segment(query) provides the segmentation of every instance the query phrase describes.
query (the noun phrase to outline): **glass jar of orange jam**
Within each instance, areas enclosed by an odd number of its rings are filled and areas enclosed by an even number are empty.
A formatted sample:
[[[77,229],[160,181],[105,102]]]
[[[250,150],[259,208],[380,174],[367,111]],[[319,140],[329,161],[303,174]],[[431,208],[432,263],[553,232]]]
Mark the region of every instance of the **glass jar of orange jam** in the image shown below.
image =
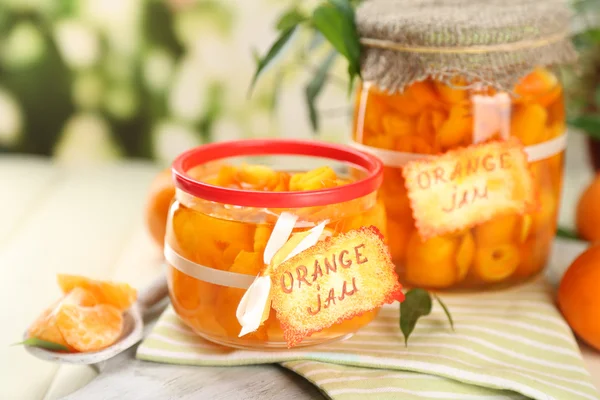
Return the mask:
[[[232,347],[263,349],[288,347],[273,309],[267,321],[255,332],[238,338],[241,328],[236,317],[236,309],[246,290],[263,268],[263,253],[279,215],[284,211],[299,216],[294,232],[308,230],[324,220],[328,221],[324,235],[333,236],[363,226],[376,226],[385,236],[386,228],[385,208],[377,199],[377,190],[381,184],[383,167],[378,158],[348,147],[316,142],[274,139],[215,143],[192,149],[177,158],[172,167],[177,192],[169,213],[165,243],[165,255],[168,266],[168,283],[173,306],[179,317],[199,335],[213,342]],[[317,344],[345,337],[371,321],[377,315],[375,310],[314,334],[302,342],[302,346]]]
[[[502,93],[484,85],[470,84],[458,77],[449,85],[430,78],[410,84],[401,93],[387,94],[375,85],[365,82],[359,90],[356,99],[353,137],[355,146],[381,158],[385,165],[380,198],[386,206],[388,242],[392,256],[403,284],[426,288],[483,288],[498,284],[507,285],[525,280],[539,273],[546,263],[556,228],[557,214],[563,176],[563,160],[566,141],[563,89],[555,73],[548,68],[537,68],[522,79],[511,93]],[[515,135],[524,145],[540,206],[537,212],[521,215],[504,215],[456,233],[439,236],[423,241],[417,233],[401,169],[407,162],[493,139],[505,139]]]

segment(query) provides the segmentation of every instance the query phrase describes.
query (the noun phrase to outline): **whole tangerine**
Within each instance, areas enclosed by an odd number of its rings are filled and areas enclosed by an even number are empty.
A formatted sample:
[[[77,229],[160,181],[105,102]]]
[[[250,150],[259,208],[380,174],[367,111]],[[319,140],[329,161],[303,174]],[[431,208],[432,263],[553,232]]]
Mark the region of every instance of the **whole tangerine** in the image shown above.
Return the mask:
[[[600,245],[594,245],[581,254],[570,266],[561,281],[558,293],[558,305],[563,315],[574,332],[583,340],[596,349],[600,350],[600,295],[597,294],[600,287]]]
[[[173,183],[170,169],[165,169],[156,176],[151,184],[147,199],[145,211],[145,218],[147,227],[154,241],[162,248],[164,244],[164,240],[166,231],[166,224],[170,205],[175,195],[175,187]]]
[[[576,216],[576,222],[577,230],[580,236],[585,239],[593,242],[600,241],[600,174],[598,174],[593,181],[582,194],[577,205]]]

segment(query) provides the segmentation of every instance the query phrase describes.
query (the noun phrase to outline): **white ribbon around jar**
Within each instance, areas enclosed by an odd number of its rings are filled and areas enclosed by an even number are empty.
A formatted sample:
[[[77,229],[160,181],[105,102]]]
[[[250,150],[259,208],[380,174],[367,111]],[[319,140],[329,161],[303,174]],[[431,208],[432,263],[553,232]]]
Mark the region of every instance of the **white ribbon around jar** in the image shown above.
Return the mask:
[[[497,132],[500,132],[501,139],[508,139],[510,135],[510,111],[511,103],[509,95],[505,93],[499,93],[493,96],[476,95],[472,97],[474,110],[474,114],[482,117],[475,118],[473,137],[473,143],[481,143]],[[358,150],[377,156],[386,166],[400,168],[412,161],[436,158],[436,155],[402,152],[374,147],[363,144],[363,138],[366,109],[372,83],[364,82],[362,88],[357,119],[357,131],[356,140],[351,140],[349,144]],[[534,145],[526,146],[524,150],[530,163],[546,159],[560,153],[566,149],[567,143],[567,136],[566,132],[559,136],[547,141]]]
[[[264,320],[263,316],[268,309],[269,295],[271,287],[271,278],[267,275],[254,276],[215,269],[194,262],[183,257],[167,244],[165,244],[164,255],[167,262],[182,273],[199,280],[217,285],[242,289],[247,289],[238,306],[236,316],[242,328],[240,333],[240,337],[257,330]],[[298,216],[284,211],[279,217],[267,242],[263,256],[263,262],[266,267],[275,268],[282,263],[313,246],[319,241],[331,235],[331,233],[325,230],[328,220],[323,221],[304,233],[304,238],[282,259],[276,258],[277,253],[288,241],[292,235],[293,230],[297,225]]]

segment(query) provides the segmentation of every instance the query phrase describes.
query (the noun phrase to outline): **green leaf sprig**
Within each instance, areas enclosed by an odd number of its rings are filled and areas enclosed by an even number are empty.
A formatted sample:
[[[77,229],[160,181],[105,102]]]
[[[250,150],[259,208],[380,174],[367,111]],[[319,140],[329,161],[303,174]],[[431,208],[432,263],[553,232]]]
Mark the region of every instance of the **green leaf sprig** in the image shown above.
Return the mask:
[[[567,239],[576,240],[582,240],[575,231],[562,227],[558,226],[556,233],[556,237]]]
[[[27,339],[22,342],[16,343],[13,345],[21,345],[41,348],[52,351],[70,352],[69,348],[61,344],[39,339],[34,337],[32,337]]]
[[[596,0],[572,0],[572,6],[576,13],[576,21],[578,26],[583,29],[577,32],[573,37],[573,42],[579,53],[579,58],[575,69],[564,69],[573,76],[564,75],[570,79],[565,86],[568,97],[568,124],[595,140],[600,140],[600,27],[598,27],[597,20],[600,15],[600,2]]]
[[[260,76],[279,59],[283,52],[291,43],[295,33],[302,27],[313,31],[314,43],[320,43],[320,39],[324,38],[334,49],[326,55],[315,70],[314,75],[305,88],[305,98],[312,129],[317,132],[319,128],[319,120],[316,108],[316,102],[320,94],[327,83],[330,76],[330,71],[337,58],[341,56],[348,62],[349,92],[351,92],[354,80],[360,76],[360,42],[355,20],[355,5],[359,2],[350,0],[323,0],[310,14],[302,11],[295,6],[285,12],[278,20],[276,25],[279,35],[263,57],[257,57],[257,64],[250,88],[250,93],[255,86]],[[313,51],[318,46],[310,45],[308,51]]]
[[[600,114],[584,114],[579,116],[570,117],[568,120],[569,125],[575,128],[579,129],[583,131],[589,136],[595,139],[600,140]],[[598,104],[600,108],[600,102],[596,103]]]
[[[408,343],[408,340],[414,329],[419,318],[429,315],[431,313],[432,305],[432,296],[427,290],[416,288],[406,292],[404,301],[400,305],[400,328],[403,334],[406,347]],[[447,307],[438,296],[434,294],[433,298],[439,303],[447,317],[451,326],[452,330],[454,330],[454,323],[451,315]]]

